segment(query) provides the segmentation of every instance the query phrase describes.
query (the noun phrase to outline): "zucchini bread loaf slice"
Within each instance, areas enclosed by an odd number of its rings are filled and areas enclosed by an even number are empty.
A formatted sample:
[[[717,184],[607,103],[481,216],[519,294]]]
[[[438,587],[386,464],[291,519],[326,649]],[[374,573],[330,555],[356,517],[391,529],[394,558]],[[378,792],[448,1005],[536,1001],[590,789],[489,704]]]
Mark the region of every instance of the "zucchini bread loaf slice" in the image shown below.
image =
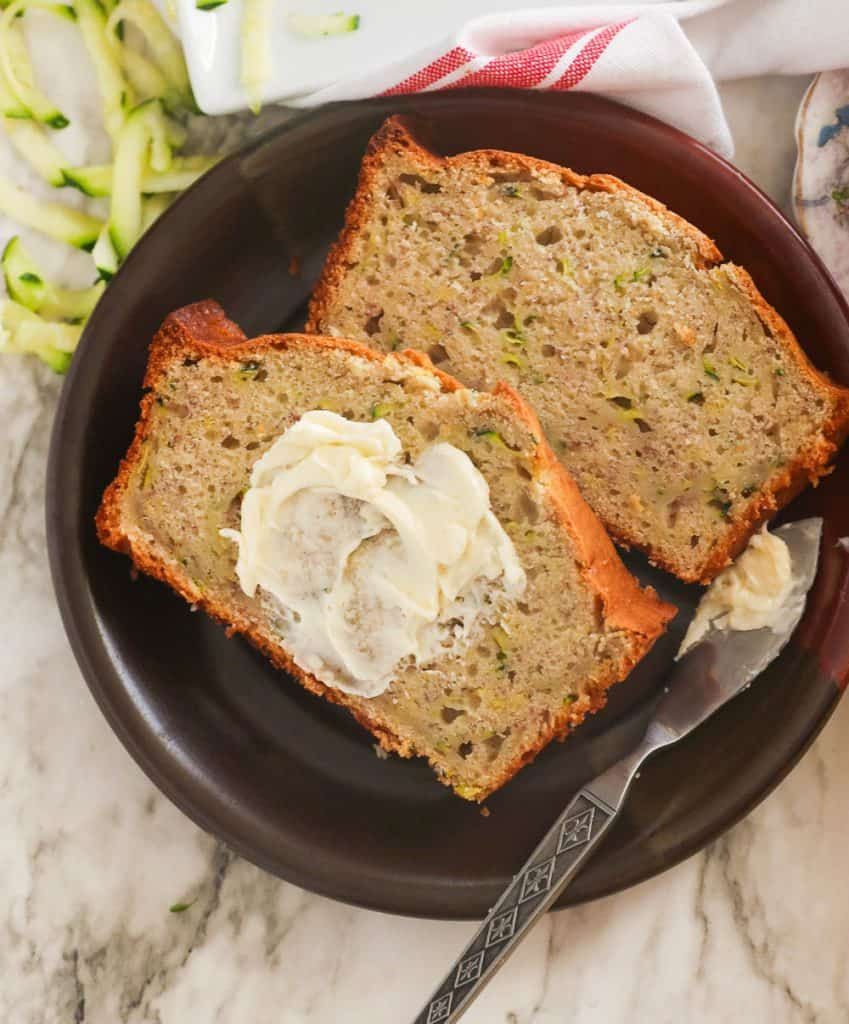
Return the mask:
[[[472,387],[487,388],[503,378],[515,386],[536,410],[554,451],[573,474],[585,497],[616,539],[646,551],[654,563],[688,581],[709,582],[766,518],[824,472],[849,425],[849,394],[812,368],[786,324],[760,295],[746,271],[725,262],[709,238],[654,200],[608,175],[582,176],[562,167],[506,152],[478,151],[442,159],[419,144],[401,118],[391,118],[371,141],[345,227],[315,292],[307,331],[358,339],[384,351],[410,346],[426,351],[437,365]]]
[[[487,393],[468,390],[417,353],[383,355],[356,342],[295,334],[247,339],[214,302],[183,308],[168,317],[152,344],[135,438],[96,515],[99,538],[234,631],[241,633],[310,691],[345,706],[389,751],[427,757],[441,780],[463,797],[480,800],[504,783],[554,737],[561,737],[604,703],[606,690],[644,656],[675,611],[627,573],[604,530],[550,450],[531,409],[505,384]],[[371,686],[368,658],[381,659],[417,610],[398,618],[419,578],[460,534],[453,520],[468,513],[444,496],[426,542],[401,579],[392,577],[393,560],[410,533],[409,515],[428,507],[425,468],[443,456],[441,481],[449,491],[459,477],[478,482],[469,504],[484,499],[484,542],[469,570],[469,543],[458,547],[472,583],[449,596],[447,619],[423,635],[423,657],[401,656],[382,685]],[[376,442],[392,444],[394,490],[379,517],[350,497],[378,464]],[[342,544],[351,555],[347,605],[332,630],[314,616],[342,577],[330,579],[325,559]],[[254,563],[251,535],[264,510],[295,510]],[[346,630],[358,679],[334,667],[325,649],[331,632]],[[345,486],[332,494],[322,474],[341,466],[344,461]],[[264,588],[269,578],[298,593],[295,605]],[[512,574],[485,568],[497,554],[514,559]],[[311,480],[321,485],[310,494],[325,505],[285,505],[301,499]],[[355,434],[360,449],[353,455],[333,432]],[[319,459],[305,457],[316,435],[326,442]],[[377,524],[360,544],[353,531],[365,520]],[[259,588],[247,581],[251,565],[259,566]],[[379,601],[378,584],[391,590],[391,602]]]

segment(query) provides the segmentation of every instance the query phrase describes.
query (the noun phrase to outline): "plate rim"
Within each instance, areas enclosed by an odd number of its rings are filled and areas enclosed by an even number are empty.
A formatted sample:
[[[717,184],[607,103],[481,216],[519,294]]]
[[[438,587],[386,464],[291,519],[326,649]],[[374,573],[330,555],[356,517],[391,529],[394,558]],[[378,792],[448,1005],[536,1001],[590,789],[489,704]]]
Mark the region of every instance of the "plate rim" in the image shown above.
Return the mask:
[[[85,355],[96,343],[97,320],[93,317],[86,329],[59,398],[52,428],[47,462],[45,515],[50,572],[62,622],[83,679],[110,727],[150,781],[195,824],[255,865],[304,889],[347,904],[381,912],[430,919],[477,920],[480,913],[461,909],[462,897],[458,889],[458,906],[448,919],[441,911],[432,912],[389,896],[382,899],[341,890],[327,872],[307,875],[297,866],[287,865],[285,873],[254,844],[231,831],[222,818],[220,798],[207,793],[201,800],[186,768],[172,759],[170,774],[161,763],[162,742],[146,745],[138,736],[138,720],[129,723],[120,711],[121,699],[129,700],[125,689],[112,687],[101,677],[96,656],[89,648],[90,632],[98,626],[86,599],[88,578],[83,567],[81,538],[77,537],[77,521],[67,522],[62,516],[63,428],[70,418],[82,415],[71,401],[78,379],[84,376]],[[671,858],[659,868],[650,867],[581,899],[556,904],[555,910],[625,890],[663,872],[689,858],[743,819],[779,785],[808,749],[832,715],[847,680],[837,680],[814,721],[808,724],[795,749],[765,785],[745,794],[725,815],[679,844]],[[805,250],[826,287],[830,289],[849,323],[849,306],[831,275],[808,242],[772,200],[740,170],[701,143],[669,125],[614,102],[585,94],[568,98],[583,105],[611,107],[686,146],[729,173],[770,208],[771,213]],[[209,178],[307,121],[319,120],[330,110],[351,104],[331,104],[324,108],[300,112],[229,155],[209,173]],[[123,274],[145,255],[141,243],[118,272]],[[151,229],[149,238],[168,230],[168,211]],[[502,90],[463,90],[469,94],[489,94],[494,103],[504,98]],[[378,101],[362,101],[359,105],[378,105]]]

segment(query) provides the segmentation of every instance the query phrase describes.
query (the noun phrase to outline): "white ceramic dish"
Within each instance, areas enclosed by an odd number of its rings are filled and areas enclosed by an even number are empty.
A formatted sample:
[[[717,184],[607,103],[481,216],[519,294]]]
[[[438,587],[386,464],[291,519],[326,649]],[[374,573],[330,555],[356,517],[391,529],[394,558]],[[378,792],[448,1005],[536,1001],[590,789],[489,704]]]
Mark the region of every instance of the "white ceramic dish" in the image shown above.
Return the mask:
[[[378,64],[388,63],[444,39],[474,17],[522,8],[521,0],[428,0],[424,3],[393,0],[272,0],[273,10],[271,38],[272,71],[261,96],[264,102],[278,101],[309,93]],[[206,114],[226,113],[248,107],[248,99],[240,84],[242,0],[230,0],[211,11],[197,10],[195,0],[177,0],[180,29],[196,99]],[[328,14],[340,11],[361,16],[358,31],[338,36],[315,38],[296,37],[285,25],[289,13]],[[563,0],[534,0],[533,8],[563,7]]]
[[[849,69],[818,74],[806,93],[799,110],[796,128],[798,156],[794,177],[793,192],[795,216],[800,227],[849,300]]]

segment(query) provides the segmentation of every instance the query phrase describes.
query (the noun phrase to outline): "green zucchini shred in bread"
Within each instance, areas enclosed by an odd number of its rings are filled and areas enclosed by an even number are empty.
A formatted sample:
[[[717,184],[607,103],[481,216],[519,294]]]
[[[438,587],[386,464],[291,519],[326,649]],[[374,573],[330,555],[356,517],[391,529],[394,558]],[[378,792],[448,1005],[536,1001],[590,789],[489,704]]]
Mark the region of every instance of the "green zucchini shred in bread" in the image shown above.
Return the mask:
[[[605,703],[607,689],[644,656],[676,610],[639,585],[623,566],[606,534],[545,442],[533,413],[508,386],[489,394],[471,391],[435,369],[418,352],[384,356],[357,343],[298,335],[246,339],[215,303],[199,303],[170,315],[152,345],[136,436],[115,480],[107,490],[96,521],[101,541],[130,555],[138,567],[172,585],[181,595],[251,641],[311,691],[343,705],[390,751],[427,757],[440,779],[465,798],[480,800],[509,779],[553,738],[564,735]],[[341,416],[364,422],[385,416],[412,460],[426,447],[444,440],[465,452],[488,481],[492,509],[512,539],[528,581],[524,594],[508,606],[498,623],[482,626],[465,654],[448,653],[426,666],[404,664],[387,692],[369,699],[328,688],[292,664],[266,604],[243,593],[235,573],[236,546],[218,531],[239,526],[240,503],[254,462],[304,413],[330,401]]]
[[[830,383],[810,365],[786,324],[758,293],[747,272],[722,260],[713,242],[653,199],[608,175],[582,176],[543,161],[499,151],[479,151],[442,159],[420,145],[402,118],[391,118],[371,140],[344,229],[314,294],[307,331],[353,338],[385,351],[397,335],[469,386],[487,388],[502,379],[516,387],[535,409],[552,446],[614,538],[646,551],[655,563],[686,580],[708,582],[741,549],[761,522],[825,472],[849,425],[849,392]]]

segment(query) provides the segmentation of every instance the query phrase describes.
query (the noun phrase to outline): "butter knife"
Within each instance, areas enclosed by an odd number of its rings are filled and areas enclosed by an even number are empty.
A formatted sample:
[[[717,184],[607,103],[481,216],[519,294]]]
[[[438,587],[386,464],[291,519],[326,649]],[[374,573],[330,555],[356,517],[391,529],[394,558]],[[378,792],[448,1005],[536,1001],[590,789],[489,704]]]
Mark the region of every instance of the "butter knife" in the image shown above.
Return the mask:
[[[787,600],[788,615],[780,630],[724,631],[712,629],[674,665],[643,739],[634,751],[580,789],[522,867],[418,1016],[413,1024],[455,1024],[531,929],[591,857],[623,807],[632,782],[647,759],[683,738],[749,685],[778,655],[790,638],[803,614],[806,596],[816,576],[823,520],[813,517],[784,526],[775,531],[789,547],[794,583]]]

